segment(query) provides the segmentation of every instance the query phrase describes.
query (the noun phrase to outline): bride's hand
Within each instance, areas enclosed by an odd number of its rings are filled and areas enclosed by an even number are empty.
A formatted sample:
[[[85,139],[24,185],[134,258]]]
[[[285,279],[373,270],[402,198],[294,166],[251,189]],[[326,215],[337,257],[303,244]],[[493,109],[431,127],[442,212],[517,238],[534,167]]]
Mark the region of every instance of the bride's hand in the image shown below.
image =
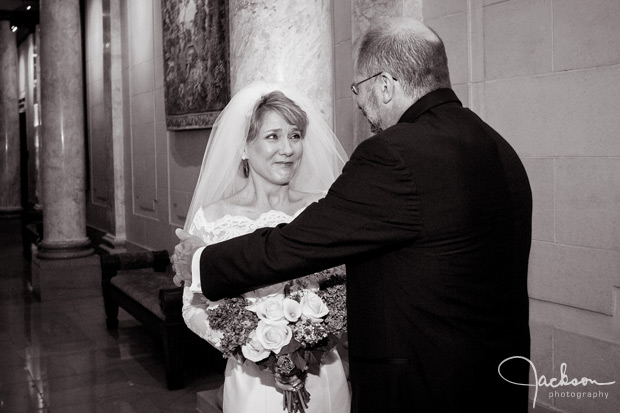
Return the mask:
[[[175,233],[181,242],[175,246],[175,251],[171,258],[173,270],[174,270],[176,274],[173,279],[173,280],[177,286],[181,286],[183,282],[187,286],[191,285],[192,276],[191,273],[191,267],[193,255],[198,248],[205,246],[205,243],[200,238],[181,229],[176,229]]]

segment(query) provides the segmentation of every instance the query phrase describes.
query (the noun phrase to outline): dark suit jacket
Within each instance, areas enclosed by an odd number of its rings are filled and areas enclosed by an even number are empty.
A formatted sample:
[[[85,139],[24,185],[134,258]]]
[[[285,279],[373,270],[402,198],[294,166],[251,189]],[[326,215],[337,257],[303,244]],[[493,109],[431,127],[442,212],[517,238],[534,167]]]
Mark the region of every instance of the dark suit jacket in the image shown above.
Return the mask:
[[[529,357],[527,271],[531,237],[531,192],[528,179],[519,157],[504,139],[470,110],[463,108],[452,89],[439,89],[424,96],[404,113],[398,124],[361,143],[324,199],[310,206],[293,222],[207,247],[201,257],[201,281],[205,295],[211,299],[234,296],[256,287],[280,282],[345,262],[347,270],[348,315],[350,367],[354,412],[394,412],[527,411],[527,387],[508,383],[498,375],[498,365],[509,356]],[[515,383],[528,383],[528,363],[516,361],[504,364],[501,373]]]

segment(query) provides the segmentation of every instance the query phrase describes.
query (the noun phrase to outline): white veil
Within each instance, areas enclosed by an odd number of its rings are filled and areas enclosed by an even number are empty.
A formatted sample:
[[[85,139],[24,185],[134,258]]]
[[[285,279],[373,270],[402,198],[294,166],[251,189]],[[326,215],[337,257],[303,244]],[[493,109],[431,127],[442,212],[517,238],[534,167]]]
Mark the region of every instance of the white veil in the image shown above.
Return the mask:
[[[256,82],[245,87],[235,94],[214,123],[205,152],[199,176],[185,222],[184,229],[189,231],[194,215],[202,207],[231,195],[241,189],[247,181],[241,170],[241,158],[249,127],[249,122],[256,104],[261,97],[275,90],[279,90],[306,112],[309,121],[303,142],[303,155],[297,171],[290,184],[291,188],[304,192],[326,191],[340,174],[343,167],[348,158],[345,151],[332,131],[306,96],[293,88],[281,83]]]

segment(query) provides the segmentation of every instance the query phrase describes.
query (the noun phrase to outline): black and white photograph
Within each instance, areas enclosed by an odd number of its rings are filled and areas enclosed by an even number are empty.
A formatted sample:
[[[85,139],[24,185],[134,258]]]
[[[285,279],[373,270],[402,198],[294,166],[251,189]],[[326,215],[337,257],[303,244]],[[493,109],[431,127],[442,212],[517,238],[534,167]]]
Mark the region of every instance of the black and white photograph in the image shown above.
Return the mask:
[[[0,413],[142,412],[191,413],[614,413],[620,411],[620,121],[620,0],[0,0]]]

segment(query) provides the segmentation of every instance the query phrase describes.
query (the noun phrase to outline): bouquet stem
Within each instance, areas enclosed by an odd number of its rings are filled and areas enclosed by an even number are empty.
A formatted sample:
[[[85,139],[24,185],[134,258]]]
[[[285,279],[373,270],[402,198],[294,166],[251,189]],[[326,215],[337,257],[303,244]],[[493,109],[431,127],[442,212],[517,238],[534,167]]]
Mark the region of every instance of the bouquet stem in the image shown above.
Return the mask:
[[[277,374],[273,377],[275,377],[277,387],[283,391],[283,410],[285,410],[289,413],[305,413],[305,411],[308,407],[308,403],[310,400],[310,393],[305,388],[305,374],[303,378],[301,378],[297,375],[289,376],[284,376]]]

